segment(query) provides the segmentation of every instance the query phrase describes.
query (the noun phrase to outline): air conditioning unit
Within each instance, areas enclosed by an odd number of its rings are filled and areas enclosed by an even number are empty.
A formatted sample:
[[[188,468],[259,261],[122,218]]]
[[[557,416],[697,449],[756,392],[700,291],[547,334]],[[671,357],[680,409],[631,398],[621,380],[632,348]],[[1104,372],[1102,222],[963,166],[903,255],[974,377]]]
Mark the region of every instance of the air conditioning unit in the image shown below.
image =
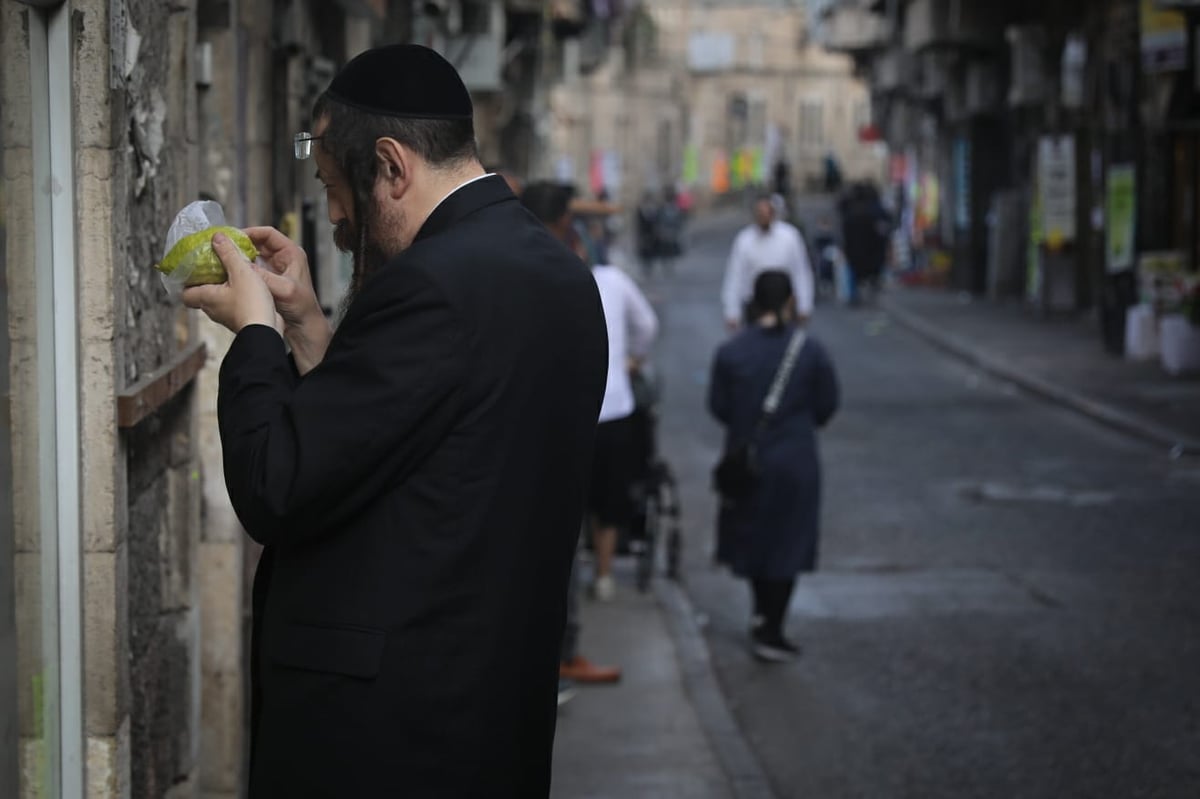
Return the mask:
[[[999,46],[1003,22],[1008,11],[1007,4],[993,0],[986,2],[969,2],[965,0],[910,0],[906,8],[902,36],[905,47],[914,51],[944,47],[975,48],[994,48]]]
[[[298,0],[287,0],[284,8],[274,15],[275,27],[275,40],[277,48],[292,53],[300,53],[305,51],[311,38],[310,19],[307,6]]]
[[[495,92],[503,89],[502,71],[506,24],[503,3],[499,0],[448,0],[439,6],[437,14],[427,13],[413,26],[416,40],[438,51],[456,67],[466,86],[471,92]]]
[[[1020,107],[1041,104],[1045,98],[1045,87],[1047,83],[1044,57],[1046,38],[1045,29],[1039,26],[1011,26],[1006,31],[1006,37],[1010,46],[1011,69],[1008,102],[1011,107]]]

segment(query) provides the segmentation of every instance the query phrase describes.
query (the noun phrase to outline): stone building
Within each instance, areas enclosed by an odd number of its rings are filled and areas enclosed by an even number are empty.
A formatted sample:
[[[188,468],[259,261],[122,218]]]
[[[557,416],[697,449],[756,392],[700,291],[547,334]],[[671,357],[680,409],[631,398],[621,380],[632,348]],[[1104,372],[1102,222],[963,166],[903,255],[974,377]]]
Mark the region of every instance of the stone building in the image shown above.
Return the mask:
[[[1115,355],[1123,352],[1126,309],[1146,290],[1142,283],[1194,281],[1200,272],[1200,236],[1195,198],[1200,191],[1200,83],[1200,51],[1196,50],[1200,6],[1189,0],[1016,0],[1004,3],[976,0],[826,0],[830,47],[853,56],[869,83],[880,128],[893,153],[892,176],[918,212],[905,215],[905,229],[917,247],[946,258],[949,282],[959,289],[994,298],[1021,298],[1041,313],[1095,312],[1103,346]]]
[[[826,156],[833,156],[845,178],[882,178],[883,157],[875,145],[861,141],[860,133],[871,121],[868,88],[855,77],[851,59],[825,51],[813,35],[807,5],[797,0],[758,0],[730,3],[707,3],[666,0],[650,6],[659,27],[659,40],[670,61],[686,66],[689,115],[687,144],[692,150],[698,182],[717,192],[727,183],[765,183],[777,161],[787,161],[796,188],[816,188],[821,184]]]
[[[535,176],[564,179],[592,192],[601,187],[628,206],[644,191],[683,184],[702,202],[745,186],[765,184],[776,161],[787,161],[796,189],[815,188],[823,175],[826,156],[833,155],[846,178],[882,179],[884,159],[877,145],[860,141],[860,132],[870,121],[870,93],[855,75],[852,59],[828,52],[811,36],[808,6],[798,0],[750,0],[746,2],[702,2],[698,0],[650,0],[627,8],[600,41],[587,33],[562,44],[550,59],[548,100],[540,147],[541,158],[530,165]]]
[[[248,581],[257,554],[247,546],[224,491],[215,420],[215,372],[230,337],[171,298],[155,272],[168,226],[178,209],[198,198],[219,200],[231,224],[274,224],[310,247],[324,302],[334,303],[345,267],[328,242],[322,193],[308,169],[291,160],[291,136],[309,124],[307,110],[338,64],[384,37],[406,38],[409,4],[370,0],[61,0],[54,2],[0,1],[0,152],[4,177],[0,199],[0,368],[0,584],[0,797],[231,797],[241,795],[246,757]]]

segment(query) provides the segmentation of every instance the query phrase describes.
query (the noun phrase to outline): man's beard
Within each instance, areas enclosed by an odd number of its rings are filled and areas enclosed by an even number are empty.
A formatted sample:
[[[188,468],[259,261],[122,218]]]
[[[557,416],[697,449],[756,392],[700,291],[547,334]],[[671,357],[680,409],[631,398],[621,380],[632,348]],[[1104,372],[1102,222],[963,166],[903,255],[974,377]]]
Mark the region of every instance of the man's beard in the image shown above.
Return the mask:
[[[343,318],[368,278],[382,267],[390,257],[387,251],[380,243],[378,233],[383,227],[379,219],[380,215],[376,209],[372,209],[368,218],[364,218],[360,225],[356,228],[347,220],[341,220],[334,229],[334,242],[339,251],[352,254],[352,272],[350,285],[341,303],[339,318]]]

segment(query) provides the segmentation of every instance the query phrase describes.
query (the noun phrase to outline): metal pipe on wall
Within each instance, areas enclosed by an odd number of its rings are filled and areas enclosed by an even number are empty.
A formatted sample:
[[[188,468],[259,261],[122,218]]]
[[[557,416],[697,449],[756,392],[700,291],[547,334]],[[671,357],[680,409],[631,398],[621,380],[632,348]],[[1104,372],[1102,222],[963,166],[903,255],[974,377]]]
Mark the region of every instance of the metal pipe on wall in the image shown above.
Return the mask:
[[[54,339],[55,472],[57,493],[59,674],[62,796],[71,797],[84,795],[82,567],[80,468],[80,427],[76,242],[72,72],[73,61],[71,10],[66,4],[48,12],[47,38],[50,183],[44,189],[50,192],[50,225],[53,237],[51,257]]]
[[[40,762],[25,777],[26,787],[49,796],[60,796],[60,705],[58,556],[56,475],[56,414],[43,411],[37,414],[37,457],[39,577],[40,660],[31,685],[23,688],[34,693],[33,711],[40,719]],[[49,189],[53,174],[49,144],[50,136],[48,31],[45,15],[37,11],[28,11],[29,45],[31,154],[33,165],[33,212],[35,295],[36,406],[41,410],[55,407],[53,262],[52,195]]]

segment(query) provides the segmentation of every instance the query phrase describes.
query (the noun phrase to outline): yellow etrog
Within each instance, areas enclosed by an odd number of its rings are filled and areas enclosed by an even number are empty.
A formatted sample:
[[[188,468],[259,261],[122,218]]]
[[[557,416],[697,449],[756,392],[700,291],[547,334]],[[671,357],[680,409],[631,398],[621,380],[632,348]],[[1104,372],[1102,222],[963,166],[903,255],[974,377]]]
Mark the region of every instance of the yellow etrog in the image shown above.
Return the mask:
[[[155,267],[168,276],[178,272],[187,275],[184,286],[225,283],[228,274],[212,248],[212,238],[217,233],[222,233],[229,237],[248,260],[253,261],[258,257],[258,251],[248,236],[241,230],[228,226],[218,226],[188,235],[175,244],[164,259]]]

